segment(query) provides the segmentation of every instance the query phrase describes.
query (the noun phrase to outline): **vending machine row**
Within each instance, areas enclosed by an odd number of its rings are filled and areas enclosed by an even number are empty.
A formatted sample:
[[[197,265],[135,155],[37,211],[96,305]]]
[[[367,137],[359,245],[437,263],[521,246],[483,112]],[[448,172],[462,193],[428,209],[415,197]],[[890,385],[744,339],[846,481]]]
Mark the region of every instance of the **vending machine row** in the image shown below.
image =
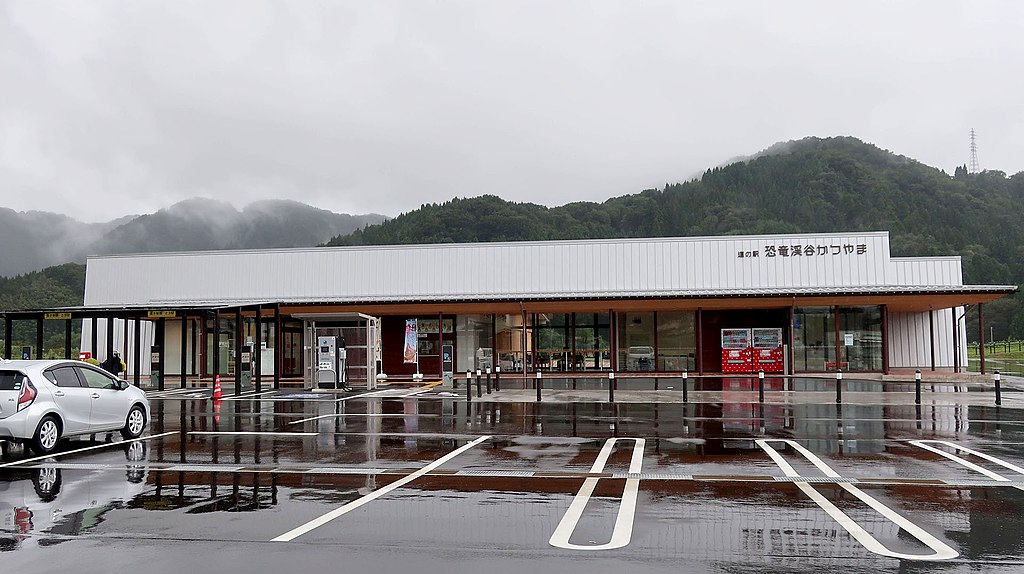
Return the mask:
[[[784,372],[784,356],[782,342],[782,329],[776,328],[729,328],[721,330],[722,356],[722,373],[751,373],[759,371],[770,372]]]

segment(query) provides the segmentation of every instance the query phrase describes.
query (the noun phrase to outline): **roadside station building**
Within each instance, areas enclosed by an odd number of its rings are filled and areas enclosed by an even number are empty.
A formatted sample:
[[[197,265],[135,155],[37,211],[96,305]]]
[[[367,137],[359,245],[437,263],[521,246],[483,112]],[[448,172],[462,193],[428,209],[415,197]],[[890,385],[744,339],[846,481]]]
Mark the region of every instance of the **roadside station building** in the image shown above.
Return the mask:
[[[255,366],[254,377],[301,379],[316,384],[318,337],[329,333],[346,339],[349,381],[372,383],[381,371],[391,378],[441,377],[443,368],[457,373],[490,367],[529,376],[537,372],[586,375],[601,371],[699,374],[757,372],[816,373],[836,370],[886,373],[898,369],[964,371],[966,362],[965,310],[1017,291],[1010,285],[963,285],[960,257],[891,257],[888,232],[875,232],[317,248],[194,252],[97,256],[88,259],[84,307],[69,309],[6,312],[8,334],[12,320],[66,320],[84,319],[81,349],[100,359],[118,349],[129,364],[128,379],[159,370],[163,377],[230,375],[244,370],[243,355]]]

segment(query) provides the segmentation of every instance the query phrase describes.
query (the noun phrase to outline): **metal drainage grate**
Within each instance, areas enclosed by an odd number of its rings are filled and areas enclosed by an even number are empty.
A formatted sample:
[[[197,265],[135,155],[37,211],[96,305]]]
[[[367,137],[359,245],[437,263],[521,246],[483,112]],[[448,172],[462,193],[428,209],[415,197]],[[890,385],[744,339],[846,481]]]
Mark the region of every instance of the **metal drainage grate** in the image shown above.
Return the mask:
[[[532,477],[536,471],[505,470],[461,470],[456,473],[457,476],[490,477]]]

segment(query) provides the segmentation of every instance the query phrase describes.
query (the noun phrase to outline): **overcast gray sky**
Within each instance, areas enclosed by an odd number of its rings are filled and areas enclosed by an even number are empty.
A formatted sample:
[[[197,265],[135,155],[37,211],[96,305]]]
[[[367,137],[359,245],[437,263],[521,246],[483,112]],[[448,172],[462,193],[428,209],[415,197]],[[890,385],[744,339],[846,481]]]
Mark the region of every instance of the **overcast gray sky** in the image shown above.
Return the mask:
[[[639,2],[494,0],[458,2],[164,1],[2,1],[0,12],[0,207],[64,212],[84,221],[103,221],[131,213],[147,213],[192,196],[214,197],[241,206],[256,199],[291,198],[338,212],[398,214],[425,203],[490,193],[512,200],[557,205],[580,200],[599,200],[687,179],[732,157],[755,153],[775,142],[810,136],[851,135],[948,171],[968,162],[968,132],[977,129],[981,167],[1014,173],[1024,169],[1024,1],[819,1]]]

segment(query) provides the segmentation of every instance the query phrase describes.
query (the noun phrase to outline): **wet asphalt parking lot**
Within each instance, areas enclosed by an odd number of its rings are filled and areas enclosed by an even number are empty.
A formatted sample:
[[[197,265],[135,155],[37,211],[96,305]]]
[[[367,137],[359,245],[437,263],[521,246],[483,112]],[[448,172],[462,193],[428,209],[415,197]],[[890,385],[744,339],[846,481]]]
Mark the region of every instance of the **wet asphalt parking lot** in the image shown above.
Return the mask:
[[[286,389],[211,401],[209,388],[151,392],[152,418],[146,437],[133,443],[104,437],[66,442],[58,454],[40,459],[12,445],[0,461],[0,564],[13,573],[73,569],[77,572],[363,572],[804,572],[841,568],[846,572],[1024,572],[1024,402],[1019,391],[1007,390],[998,409],[986,393],[951,385],[927,388],[919,408],[908,389],[852,384],[840,406],[824,386],[796,381],[769,391],[762,405],[747,383],[724,381],[712,390],[694,390],[683,405],[676,389],[632,392],[625,383],[613,405],[596,385],[552,393],[538,404],[529,389],[505,390],[467,402],[464,391],[406,387],[341,394]]]

